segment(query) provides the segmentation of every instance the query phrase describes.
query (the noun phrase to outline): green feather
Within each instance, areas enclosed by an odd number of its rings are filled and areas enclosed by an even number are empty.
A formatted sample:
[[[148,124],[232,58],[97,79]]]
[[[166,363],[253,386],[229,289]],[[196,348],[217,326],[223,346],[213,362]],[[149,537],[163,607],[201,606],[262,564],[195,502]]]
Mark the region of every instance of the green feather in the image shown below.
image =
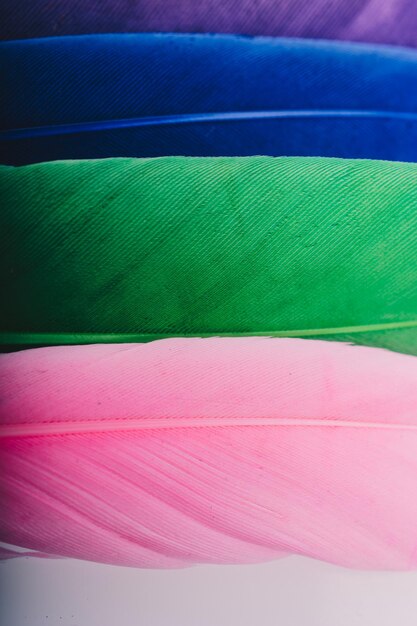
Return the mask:
[[[164,336],[249,335],[301,336],[355,342],[417,355],[417,164],[316,158],[194,158],[170,157],[157,159],[120,159],[56,162],[14,168],[0,167],[2,252],[5,258],[2,264],[4,301],[0,311],[0,342],[13,345],[145,341]]]

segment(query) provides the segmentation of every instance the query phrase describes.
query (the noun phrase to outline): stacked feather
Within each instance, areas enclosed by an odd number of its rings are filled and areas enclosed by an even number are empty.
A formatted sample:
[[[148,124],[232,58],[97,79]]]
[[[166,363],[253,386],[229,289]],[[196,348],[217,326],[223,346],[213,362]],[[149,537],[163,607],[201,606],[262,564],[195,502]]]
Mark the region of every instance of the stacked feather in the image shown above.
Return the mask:
[[[348,40],[417,47],[417,17],[414,0],[280,0],[206,0],[199,2],[188,0],[51,0],[46,3],[42,0],[14,0],[12,5],[0,4],[0,39],[10,39],[100,33],[133,32],[236,33],[240,34]]]
[[[1,107],[0,162],[16,165],[59,159],[118,157],[201,156],[312,156],[417,161],[417,51],[336,43],[293,40],[251,39],[226,36],[203,36],[134,34],[57,38],[2,43],[0,47],[1,84],[5,87]]]
[[[417,54],[412,50],[301,40],[246,39],[220,35],[90,34],[132,30],[205,31],[317,37],[415,45],[415,15],[408,0],[377,7],[376,2],[286,2],[234,3],[213,0],[200,4],[131,1],[49,2],[47,14],[39,1],[27,5],[19,0],[0,19],[3,39],[57,34],[88,35],[1,43],[3,78],[0,184],[4,303],[0,313],[0,424],[2,521],[0,559],[29,554],[39,557],[69,557],[137,567],[176,568],[198,563],[254,563],[297,553],[353,568],[406,570],[417,567],[417,159]]]

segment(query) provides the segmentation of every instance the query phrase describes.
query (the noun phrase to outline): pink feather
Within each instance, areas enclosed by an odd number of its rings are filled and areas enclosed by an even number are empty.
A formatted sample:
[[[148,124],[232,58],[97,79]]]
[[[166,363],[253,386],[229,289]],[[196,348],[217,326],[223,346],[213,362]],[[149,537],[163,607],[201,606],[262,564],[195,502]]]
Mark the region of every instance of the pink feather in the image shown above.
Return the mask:
[[[251,563],[296,553],[355,568],[411,569],[417,566],[417,358],[383,350],[322,341],[260,338],[214,338],[206,339],[169,339],[145,344],[76,346],[34,349],[1,356],[1,494],[3,510],[0,540],[44,553],[138,567],[173,568],[198,563]]]

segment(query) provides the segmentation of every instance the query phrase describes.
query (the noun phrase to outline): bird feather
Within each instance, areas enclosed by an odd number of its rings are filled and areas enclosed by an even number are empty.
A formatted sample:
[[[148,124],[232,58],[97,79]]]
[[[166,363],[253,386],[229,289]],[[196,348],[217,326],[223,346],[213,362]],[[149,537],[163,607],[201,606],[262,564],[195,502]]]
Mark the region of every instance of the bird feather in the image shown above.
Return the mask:
[[[135,35],[84,36],[7,42],[0,45],[1,75],[3,93],[1,109],[0,158],[2,163],[16,165],[59,159],[115,157],[202,156],[317,156],[417,161],[417,52],[412,50],[297,40],[250,39],[237,36]]]
[[[0,343],[18,346],[46,344],[147,341],[172,336],[249,335],[317,337],[362,343],[417,355],[417,165],[381,161],[258,157],[242,158],[194,158],[168,157],[157,159],[112,159],[60,162],[0,168],[0,190],[4,206],[0,216],[3,262],[1,267],[4,299],[0,312]]]
[[[183,567],[197,563],[254,563],[296,553],[353,568],[406,570],[417,567],[416,525],[417,521],[417,358],[375,348],[349,346],[342,343],[286,338],[185,338],[155,341],[146,344],[74,346],[33,349],[0,356],[0,441],[2,518],[0,540],[40,553],[136,567],[161,568]]]
[[[311,38],[355,40],[417,47],[417,24],[414,0],[356,0],[352,2],[345,0],[259,0],[255,3],[251,0],[206,0],[198,3],[192,0],[61,0],[49,0],[47,4],[42,0],[14,0],[13,4],[0,3],[0,37],[5,39],[98,33],[131,32],[215,32]]]

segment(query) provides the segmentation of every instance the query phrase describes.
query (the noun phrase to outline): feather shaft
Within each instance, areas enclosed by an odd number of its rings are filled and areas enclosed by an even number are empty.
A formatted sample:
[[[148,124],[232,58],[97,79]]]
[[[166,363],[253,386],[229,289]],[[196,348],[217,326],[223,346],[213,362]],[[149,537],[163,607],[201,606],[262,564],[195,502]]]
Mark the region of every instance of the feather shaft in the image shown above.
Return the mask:
[[[115,432],[184,428],[231,427],[259,427],[263,426],[270,427],[301,427],[352,428],[400,430],[417,430],[417,424],[391,424],[372,422],[361,422],[326,419],[320,420],[265,418],[260,417],[254,418],[178,418],[174,419],[164,418],[141,420],[130,419],[126,420],[120,419],[100,421],[55,422],[47,422],[43,423],[11,425],[4,423],[0,426],[0,438],[31,437],[89,433]]]
[[[171,337],[182,337],[185,335],[165,334],[129,334],[125,333],[121,334],[75,333],[61,333],[57,334],[49,333],[0,333],[0,343],[8,345],[59,345],[105,343],[129,343],[153,341]],[[187,332],[187,337],[204,338],[215,336],[219,337],[314,337],[340,334],[344,335],[389,330],[397,330],[417,327],[417,319],[403,322],[397,322],[328,328],[302,329],[239,333],[235,332],[225,333],[200,333],[192,334]]]
[[[417,122],[417,114],[412,112],[380,111],[348,110],[318,110],[314,111],[304,110],[296,110],[292,111],[259,111],[204,113],[150,117],[102,120],[101,121],[70,124],[48,125],[24,128],[18,128],[0,132],[0,141],[11,141],[30,138],[91,132],[117,129],[173,125],[220,122],[277,119],[313,119],[318,118],[353,119],[357,118],[391,120],[401,120],[411,122]]]

